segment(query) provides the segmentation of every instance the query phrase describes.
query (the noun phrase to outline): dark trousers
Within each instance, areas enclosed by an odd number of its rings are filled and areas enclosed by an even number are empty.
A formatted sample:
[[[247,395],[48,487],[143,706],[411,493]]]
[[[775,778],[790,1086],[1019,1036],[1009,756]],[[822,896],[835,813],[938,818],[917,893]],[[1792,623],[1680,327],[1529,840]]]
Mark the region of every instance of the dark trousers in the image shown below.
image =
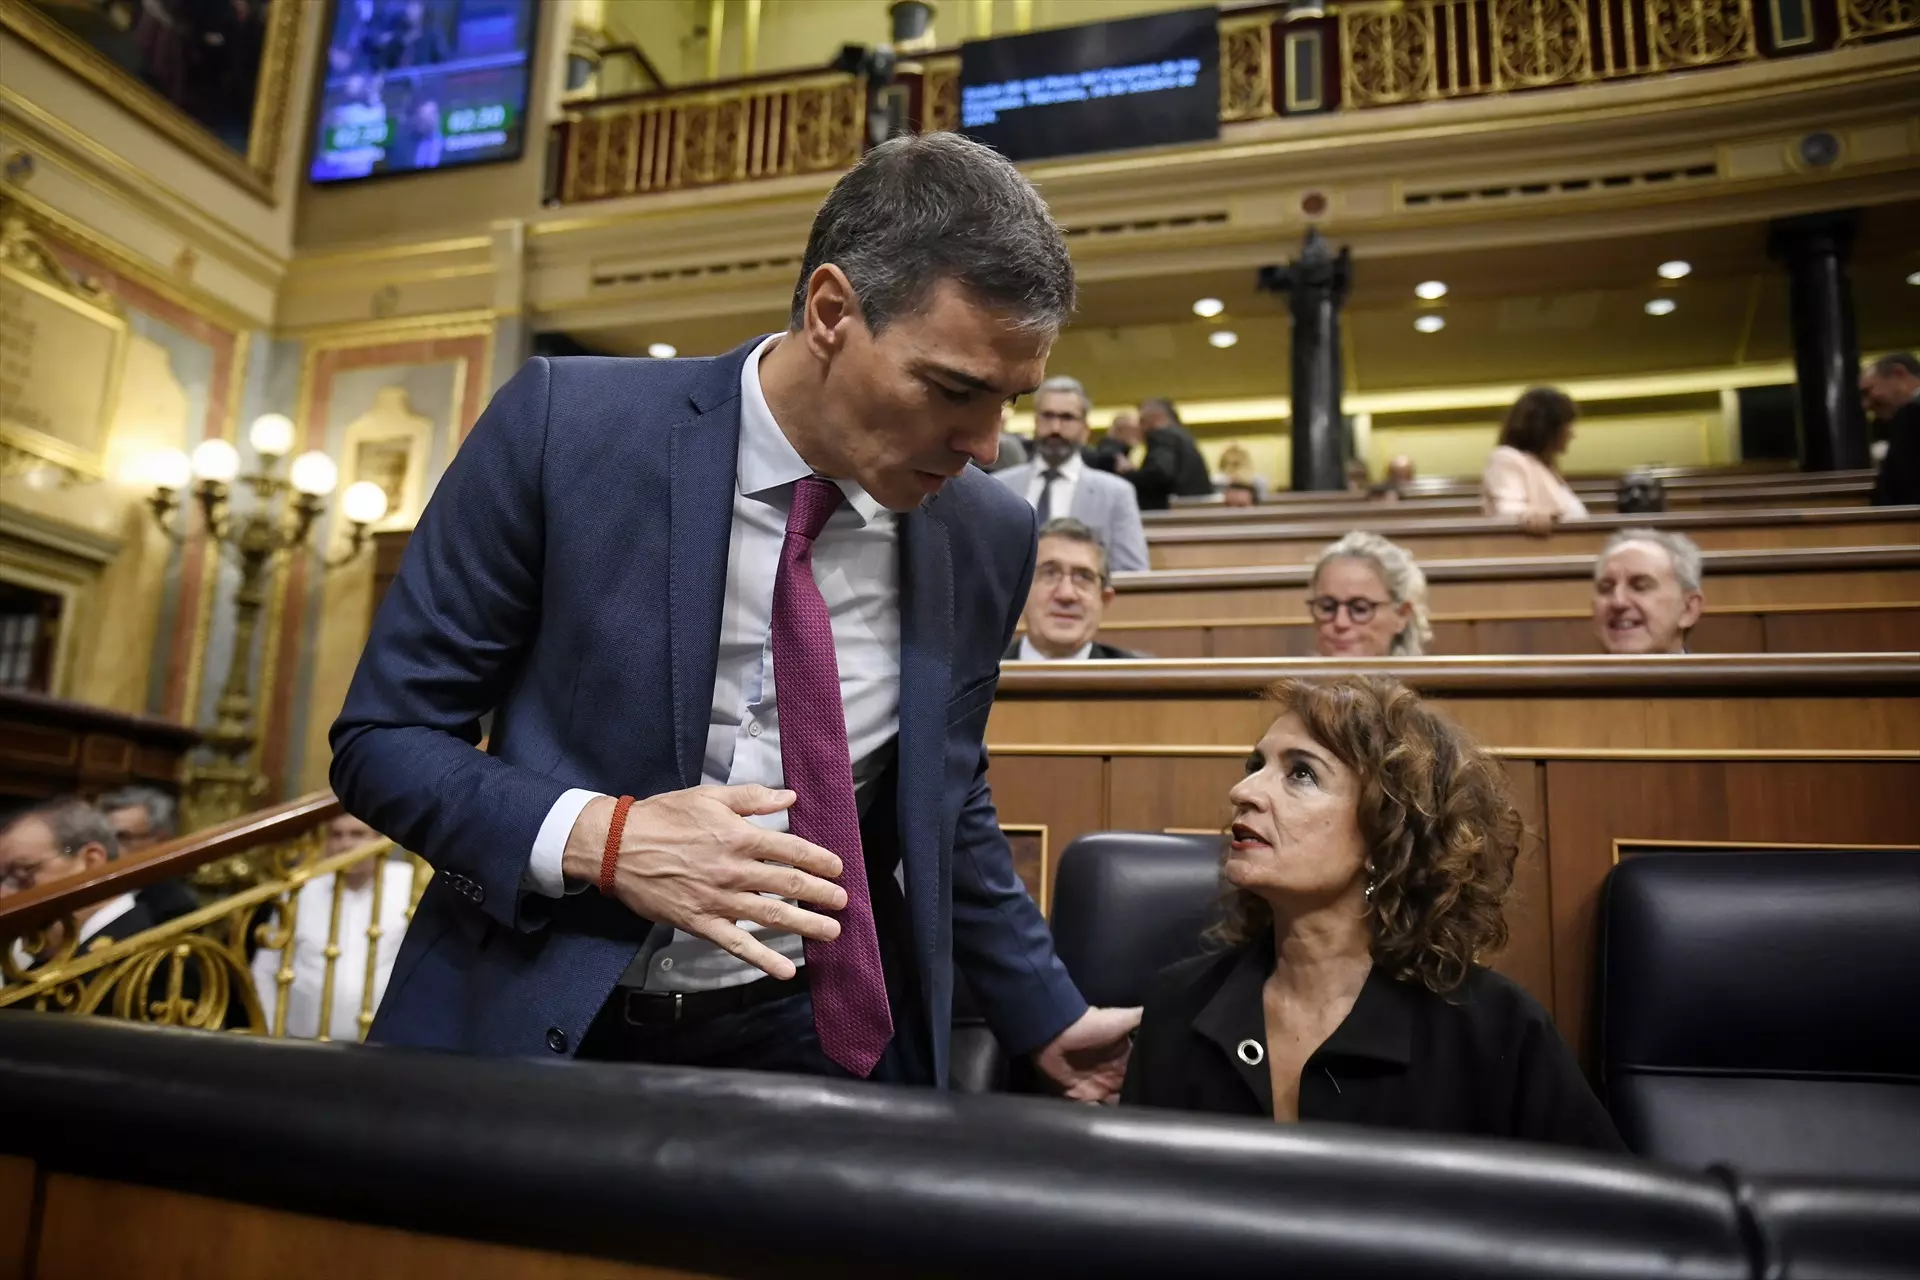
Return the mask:
[[[692,1025],[639,1026],[628,1023],[620,990],[601,1010],[583,1037],[577,1059],[784,1072],[840,1079],[854,1078],[824,1054],[815,1032],[811,994],[804,990],[790,996]],[[868,1080],[884,1083],[923,1084],[931,1081],[931,1067],[918,1035],[908,1032],[895,1004],[896,1032]]]

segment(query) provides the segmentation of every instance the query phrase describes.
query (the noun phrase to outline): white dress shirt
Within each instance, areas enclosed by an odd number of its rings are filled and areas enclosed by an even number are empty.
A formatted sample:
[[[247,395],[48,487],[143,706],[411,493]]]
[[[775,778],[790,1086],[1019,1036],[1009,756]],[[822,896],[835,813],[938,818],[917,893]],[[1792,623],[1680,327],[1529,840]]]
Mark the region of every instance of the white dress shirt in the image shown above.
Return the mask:
[[[1089,660],[1093,643],[1091,640],[1075,652],[1058,659],[1052,658],[1038,650],[1024,633],[1020,640],[1018,659],[1024,661],[1082,661]]]
[[[1070,516],[1076,488],[1086,465],[1077,447],[1059,468],[1059,478],[1054,481],[1052,502],[1048,513],[1050,519]],[[1032,456],[1032,463],[1036,469],[1029,483],[1027,495],[1028,503],[1037,511],[1045,488],[1047,465],[1036,447]]]
[[[131,911],[137,904],[136,894],[129,892],[108,900],[99,907],[78,929],[77,951],[84,951],[86,943],[109,925]]]
[[[326,875],[307,882],[298,895],[294,936],[288,945],[293,949],[285,1034],[290,1037],[313,1038],[319,1034],[328,941],[331,928],[335,874]],[[344,888],[341,897],[331,1016],[326,1034],[333,1040],[359,1041],[359,1020],[365,988],[374,887],[370,879],[366,886]],[[373,1004],[376,1009],[384,993],[406,927],[413,880],[413,865],[405,858],[393,858],[382,862],[381,925]],[[277,975],[283,960],[281,951],[257,950],[251,965],[255,988],[271,1029],[278,990]]]
[[[701,782],[710,785],[784,786],[770,638],[773,591],[795,482],[813,473],[773,417],[760,384],[759,362],[779,336],[762,343],[744,362],[741,377],[741,424],[723,614]],[[900,630],[896,517],[853,481],[837,480],[845,499],[812,548],[814,574],[829,612],[836,650],[857,802],[864,813],[876,782],[892,760],[898,729]],[[646,967],[634,962],[621,984],[657,991],[690,992],[743,984],[765,974],[695,934],[679,931]],[[558,800],[539,829],[529,862],[526,888],[553,897],[585,887],[565,885],[561,867],[565,843],[580,812],[598,793],[574,788]],[[804,962],[801,937],[742,920],[741,927],[798,965]],[[786,813],[747,819],[773,830],[787,830]]]

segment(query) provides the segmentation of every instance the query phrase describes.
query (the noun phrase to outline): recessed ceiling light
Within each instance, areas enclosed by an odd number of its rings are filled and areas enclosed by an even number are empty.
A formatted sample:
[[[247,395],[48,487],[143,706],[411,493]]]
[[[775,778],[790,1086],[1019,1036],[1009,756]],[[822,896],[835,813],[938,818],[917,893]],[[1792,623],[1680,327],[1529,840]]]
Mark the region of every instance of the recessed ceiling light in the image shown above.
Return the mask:
[[[1417,317],[1414,322],[1414,326],[1420,333],[1433,333],[1444,329],[1446,322],[1443,316],[1435,314],[1425,314]]]
[[[1204,318],[1210,318],[1220,315],[1225,309],[1224,303],[1220,298],[1207,297],[1194,301],[1192,309],[1195,314]]]
[[[1920,271],[1916,271],[1909,273],[1906,277],[1906,283],[1912,286],[1920,286]]]
[[[651,357],[659,359],[670,359],[677,356],[677,348],[671,344],[663,342],[656,342],[649,345],[646,353]]]
[[[1662,279],[1671,280],[1679,280],[1690,274],[1692,270],[1691,264],[1684,260],[1670,260],[1659,265],[1656,272]]]
[[[1663,316],[1671,313],[1677,308],[1674,300],[1670,298],[1655,298],[1645,302],[1644,309],[1647,314],[1654,316]]]
[[[1234,346],[1238,341],[1238,335],[1234,331],[1222,329],[1211,332],[1208,336],[1209,343],[1214,347],[1224,349]]]
[[[1430,301],[1440,299],[1448,293],[1448,286],[1443,282],[1436,280],[1430,280],[1418,284],[1415,289],[1416,296],[1421,299]]]

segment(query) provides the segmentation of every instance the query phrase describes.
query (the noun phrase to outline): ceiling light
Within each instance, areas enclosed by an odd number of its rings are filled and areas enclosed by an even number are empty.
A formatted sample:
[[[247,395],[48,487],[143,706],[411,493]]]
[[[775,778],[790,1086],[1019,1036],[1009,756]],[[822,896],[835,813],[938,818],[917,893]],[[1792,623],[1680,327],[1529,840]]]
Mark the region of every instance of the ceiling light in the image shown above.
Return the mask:
[[[1430,280],[1418,284],[1415,289],[1416,296],[1421,299],[1430,301],[1440,299],[1448,293],[1448,286],[1443,282],[1436,280]]]
[[[1233,346],[1239,341],[1237,333],[1231,330],[1222,329],[1211,332],[1208,336],[1208,342],[1216,348],[1225,349]]]
[[[1920,271],[1916,271],[1909,273],[1906,277],[1906,283],[1912,286],[1920,286]]]
[[[1679,280],[1690,274],[1692,270],[1691,264],[1684,260],[1670,260],[1659,265],[1656,272],[1662,279],[1671,280]]]
[[[1420,333],[1433,333],[1442,330],[1446,323],[1444,317],[1436,314],[1425,314],[1417,317],[1414,322],[1414,326]]]
[[[651,357],[659,359],[670,359],[677,356],[677,348],[671,344],[663,342],[656,342],[649,345],[646,353]]]
[[[1671,313],[1677,308],[1674,300],[1670,298],[1655,298],[1645,302],[1644,309],[1647,314],[1654,316],[1663,316]]]
[[[1221,299],[1213,297],[1206,297],[1198,300],[1193,303],[1192,309],[1195,314],[1203,318],[1211,318],[1222,314],[1225,308],[1225,304]]]

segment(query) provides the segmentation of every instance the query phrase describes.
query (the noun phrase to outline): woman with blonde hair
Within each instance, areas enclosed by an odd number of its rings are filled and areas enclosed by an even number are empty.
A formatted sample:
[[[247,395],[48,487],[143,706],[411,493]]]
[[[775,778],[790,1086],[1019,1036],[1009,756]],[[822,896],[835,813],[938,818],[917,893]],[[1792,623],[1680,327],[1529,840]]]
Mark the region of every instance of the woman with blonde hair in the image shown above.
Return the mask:
[[[1433,634],[1428,619],[1426,579],[1411,554],[1388,539],[1370,532],[1355,530],[1324,549],[1316,563],[1311,581],[1308,608],[1316,626],[1316,652],[1322,657],[1421,656]]]
[[[1524,831],[1501,765],[1408,689],[1389,679],[1351,676],[1322,682],[1285,679],[1268,690],[1278,714],[1248,759],[1246,775],[1228,793],[1234,816],[1221,874],[1228,890],[1224,919],[1212,934],[1221,949],[1169,966],[1149,988],[1121,1103],[1288,1120],[1326,1120],[1622,1151],[1622,1142],[1546,1012],[1521,987],[1483,966],[1508,940],[1504,912]]]

